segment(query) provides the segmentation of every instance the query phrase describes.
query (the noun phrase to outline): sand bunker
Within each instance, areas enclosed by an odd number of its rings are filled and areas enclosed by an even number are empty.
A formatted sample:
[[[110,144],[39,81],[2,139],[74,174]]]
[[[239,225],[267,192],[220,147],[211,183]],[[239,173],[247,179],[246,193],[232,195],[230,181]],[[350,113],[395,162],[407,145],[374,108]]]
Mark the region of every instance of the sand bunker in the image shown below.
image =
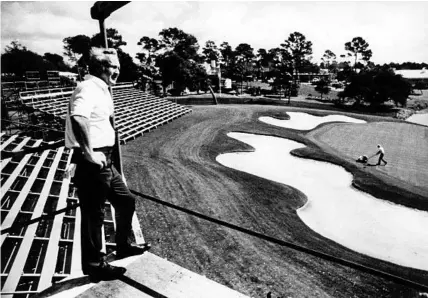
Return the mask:
[[[423,125],[428,126],[428,113],[423,113],[425,114],[415,114],[406,119],[407,122],[415,123]]]
[[[366,255],[401,265],[424,270],[428,269],[428,213],[387,202],[355,189],[351,187],[352,175],[341,167],[329,163],[299,158],[285,153],[305,145],[290,140],[273,137],[229,132],[228,136],[248,144],[255,148],[255,152],[235,153],[222,154],[217,157],[217,161],[226,166],[274,181],[295,187],[304,193],[308,198],[307,204],[301,208],[297,212],[302,221],[314,231],[348,248]]]
[[[314,128],[320,124],[326,122],[340,121],[341,122],[366,123],[366,121],[357,119],[351,117],[339,115],[318,116],[314,116],[306,113],[298,112],[286,112],[290,115],[290,120],[281,120],[270,117],[260,117],[259,120],[266,123],[277,126],[294,129],[303,130],[309,130]]]

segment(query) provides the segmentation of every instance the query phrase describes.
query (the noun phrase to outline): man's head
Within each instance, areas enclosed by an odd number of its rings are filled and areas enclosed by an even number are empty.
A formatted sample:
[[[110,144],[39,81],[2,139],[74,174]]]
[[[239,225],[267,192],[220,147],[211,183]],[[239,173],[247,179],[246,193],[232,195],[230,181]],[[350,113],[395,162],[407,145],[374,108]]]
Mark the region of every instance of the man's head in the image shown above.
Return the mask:
[[[116,82],[119,75],[120,70],[120,66],[116,50],[114,49],[106,49],[93,47],[90,52],[89,65],[89,73],[105,81],[107,85],[114,85]]]
[[[378,143],[377,148],[380,148],[382,146],[379,144]]]

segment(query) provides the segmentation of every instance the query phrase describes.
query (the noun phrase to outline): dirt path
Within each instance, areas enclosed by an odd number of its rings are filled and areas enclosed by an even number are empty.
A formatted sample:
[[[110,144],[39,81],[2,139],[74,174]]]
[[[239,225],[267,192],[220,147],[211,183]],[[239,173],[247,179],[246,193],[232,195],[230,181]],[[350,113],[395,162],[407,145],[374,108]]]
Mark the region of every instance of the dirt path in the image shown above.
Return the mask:
[[[360,255],[316,234],[302,223],[294,211],[306,202],[304,194],[294,188],[223,167],[214,160],[219,153],[252,149],[226,136],[228,131],[240,131],[294,138],[303,142],[308,142],[302,133],[290,132],[260,122],[256,119],[261,115],[283,117],[287,107],[221,105],[219,106],[193,107],[193,112],[124,146],[122,151],[126,178],[131,189],[141,192],[190,209],[273,237],[302,245],[357,262],[420,281],[428,278],[428,273],[401,267]],[[145,238],[153,243],[153,252],[178,264],[253,297],[264,297],[271,290],[274,297],[345,297],[390,296],[394,294],[416,296],[416,292],[400,285],[279,246],[198,219],[144,200],[139,200],[137,210]]]

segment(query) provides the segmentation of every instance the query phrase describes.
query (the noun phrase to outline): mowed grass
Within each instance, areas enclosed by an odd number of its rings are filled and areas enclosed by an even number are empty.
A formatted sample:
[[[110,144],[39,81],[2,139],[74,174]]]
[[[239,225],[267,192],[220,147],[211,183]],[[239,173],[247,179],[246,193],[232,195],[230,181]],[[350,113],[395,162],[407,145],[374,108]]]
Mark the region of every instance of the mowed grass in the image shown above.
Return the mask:
[[[390,122],[374,122],[365,124],[332,124],[324,126],[312,133],[317,139],[343,154],[349,159],[354,160],[361,155],[366,155],[369,157],[377,152],[377,144],[381,144],[385,150],[385,155],[384,159],[389,163],[385,166],[379,166],[374,169],[396,178],[409,183],[415,186],[428,189],[428,128],[423,126],[404,123]],[[378,160],[378,155],[369,159],[369,164],[374,165]]]
[[[306,97],[311,94],[313,96],[321,96],[321,94],[317,91],[315,90],[315,86],[310,84],[300,84],[300,86],[298,94],[299,96]],[[338,91],[337,90],[332,88],[328,94],[323,94],[323,98],[329,98],[333,99],[337,98]]]

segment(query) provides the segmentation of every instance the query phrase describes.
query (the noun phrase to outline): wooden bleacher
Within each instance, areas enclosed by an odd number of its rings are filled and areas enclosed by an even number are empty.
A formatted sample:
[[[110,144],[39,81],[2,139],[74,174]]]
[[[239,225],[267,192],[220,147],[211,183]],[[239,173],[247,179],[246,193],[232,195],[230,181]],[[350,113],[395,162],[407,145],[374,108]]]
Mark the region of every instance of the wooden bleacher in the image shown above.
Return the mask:
[[[119,88],[117,89],[113,89],[115,108],[116,128],[118,129],[122,143],[125,143],[136,138],[144,133],[154,129],[192,111],[191,109],[160,98],[145,92],[143,92],[133,88]]]
[[[115,107],[115,122],[120,138],[122,144],[132,140],[139,136],[186,114],[192,111],[189,108],[136,89],[131,85],[127,84],[117,86],[113,88],[113,95]],[[20,96],[22,104],[35,110],[52,115],[61,119],[65,119],[67,112],[68,102],[73,90],[72,88],[59,88],[53,89],[21,92]]]
[[[17,224],[24,223],[67,207],[75,206],[78,201],[75,189],[70,179],[63,175],[70,162],[72,151],[64,147],[18,156],[1,159],[1,181],[0,185],[1,201],[1,271],[2,297],[26,297],[39,292],[73,273],[81,272],[80,255],[80,209],[72,208],[53,217],[39,220],[29,225],[25,225],[12,230],[5,230]],[[17,151],[47,145],[44,141],[16,135],[10,136],[1,134],[1,151]],[[114,238],[115,223],[114,218],[114,209],[107,202],[106,207],[106,216],[104,224],[105,247],[107,252],[113,251],[115,247]]]
[[[72,209],[48,219],[41,220],[14,230],[7,230],[14,225],[26,222],[67,207],[77,204],[78,200],[72,182],[64,174],[70,162],[72,151],[64,147],[55,149],[43,150],[38,153],[31,153],[21,156],[2,158],[0,166],[1,170],[0,192],[1,198],[1,286],[2,297],[28,297],[71,275],[81,274],[80,255],[80,209]],[[177,104],[154,96],[136,89],[128,84],[122,84],[113,89],[116,124],[122,144],[190,112],[189,108]],[[20,101],[24,106],[60,119],[65,119],[69,100],[74,88],[43,89],[20,92]],[[6,135],[2,132],[0,151],[19,151],[49,144],[42,140],[20,135]],[[106,253],[115,249],[114,237],[115,226],[114,217],[114,209],[107,203],[106,207],[107,211],[104,225],[105,245]],[[133,229],[137,239],[138,229]]]

